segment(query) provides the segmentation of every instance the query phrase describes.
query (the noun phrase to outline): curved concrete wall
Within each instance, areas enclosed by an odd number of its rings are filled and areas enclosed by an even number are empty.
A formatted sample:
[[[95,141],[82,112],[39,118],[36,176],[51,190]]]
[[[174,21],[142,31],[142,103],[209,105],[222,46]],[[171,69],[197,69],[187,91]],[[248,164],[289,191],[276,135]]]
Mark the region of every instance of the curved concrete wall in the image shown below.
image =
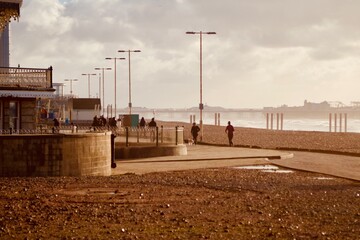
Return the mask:
[[[0,135],[0,176],[94,176],[107,176],[111,175],[111,131],[104,133],[67,134],[37,135]]]
[[[123,147],[118,145],[115,149],[115,158],[118,160],[125,159],[146,158],[152,157],[169,156],[176,156],[187,155],[187,149],[186,145],[174,145],[152,146],[143,146]]]

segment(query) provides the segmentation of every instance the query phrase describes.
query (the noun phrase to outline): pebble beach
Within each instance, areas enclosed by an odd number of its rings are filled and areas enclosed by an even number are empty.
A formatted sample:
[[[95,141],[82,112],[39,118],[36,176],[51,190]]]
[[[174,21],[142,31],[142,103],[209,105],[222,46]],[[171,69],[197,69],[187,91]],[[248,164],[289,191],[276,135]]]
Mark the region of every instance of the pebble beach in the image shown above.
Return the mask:
[[[155,172],[141,175],[133,174],[114,175],[110,177],[72,177],[0,178],[0,239],[187,239],[350,239],[360,239],[360,182],[310,172],[294,171],[290,173],[269,173],[256,170],[242,170],[231,168],[204,169],[168,172]],[[243,128],[235,128],[234,147],[246,147],[280,149],[299,149],[303,150],[337,152],[344,154],[359,154],[359,134],[277,131]],[[203,144],[228,145],[224,126],[216,126],[204,125]],[[190,138],[190,124],[174,122],[158,122],[158,126],[185,126],[185,140]]]

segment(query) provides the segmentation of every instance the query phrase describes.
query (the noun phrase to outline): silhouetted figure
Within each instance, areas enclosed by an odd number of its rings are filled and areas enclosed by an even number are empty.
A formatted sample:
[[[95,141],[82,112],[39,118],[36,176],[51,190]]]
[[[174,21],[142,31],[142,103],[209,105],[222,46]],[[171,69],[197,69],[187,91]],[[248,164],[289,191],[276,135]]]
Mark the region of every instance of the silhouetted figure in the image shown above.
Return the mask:
[[[153,117],[149,123],[149,127],[156,127],[157,125]]]
[[[101,115],[99,120],[100,120],[101,127],[102,126],[106,126],[107,122],[106,118],[102,115]]]
[[[143,136],[146,136],[145,128],[146,126],[146,122],[144,118],[145,117],[142,117],[139,123],[140,131],[141,131]]]
[[[143,116],[140,121],[139,126],[143,128],[146,126],[146,122]]]
[[[59,122],[55,117],[53,120],[54,124],[53,131],[53,133],[58,132],[59,132],[60,123]]]
[[[99,120],[96,114],[93,119],[92,127],[93,126],[94,127],[99,126]]]
[[[116,123],[117,124],[115,117],[111,117],[113,118],[109,118],[109,126],[112,127],[117,127]]]
[[[225,130],[226,134],[227,132],[229,142],[229,146],[233,146],[233,142],[232,141],[233,137],[233,133],[235,130],[233,126],[232,126],[230,121],[228,121],[228,124]]]
[[[150,137],[152,141],[155,141],[155,129],[157,125],[154,119],[155,118],[152,118],[148,125],[151,130],[150,131],[150,135],[151,135]]]
[[[191,129],[191,133],[193,138],[194,144],[197,144],[197,140],[198,134],[200,130],[200,127],[196,125],[196,123],[194,122],[192,127]]]

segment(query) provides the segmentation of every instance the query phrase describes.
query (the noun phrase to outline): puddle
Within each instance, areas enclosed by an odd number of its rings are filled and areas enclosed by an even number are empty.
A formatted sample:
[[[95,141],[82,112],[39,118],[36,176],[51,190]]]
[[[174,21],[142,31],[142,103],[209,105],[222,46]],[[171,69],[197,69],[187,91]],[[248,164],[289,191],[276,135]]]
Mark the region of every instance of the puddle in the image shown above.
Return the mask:
[[[291,170],[281,169],[279,167],[272,165],[254,165],[250,166],[245,166],[233,167],[236,169],[256,170],[261,170],[262,172],[277,173],[291,173],[295,172]]]
[[[314,177],[314,179],[321,180],[332,180],[335,178],[329,177]]]
[[[251,166],[242,166],[236,167],[234,168],[239,169],[256,170],[273,170],[280,169],[276,166],[272,165],[255,165]]]
[[[290,170],[279,169],[275,170],[262,170],[262,172],[266,172],[279,173],[292,173],[295,171]]]
[[[95,188],[88,188],[84,189],[65,189],[58,192],[64,194],[69,195],[113,195],[119,193],[117,189],[96,188]]]

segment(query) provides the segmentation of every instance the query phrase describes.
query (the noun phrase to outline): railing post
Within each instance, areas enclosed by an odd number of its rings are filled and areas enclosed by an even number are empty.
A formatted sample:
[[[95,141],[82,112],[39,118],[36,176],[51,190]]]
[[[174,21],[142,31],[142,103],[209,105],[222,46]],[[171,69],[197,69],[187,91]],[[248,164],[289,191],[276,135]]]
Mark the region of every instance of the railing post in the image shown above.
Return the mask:
[[[161,125],[160,129],[161,127],[160,132],[160,141],[162,144],[164,140],[163,137],[163,133],[164,129],[163,131],[163,125]]]
[[[176,126],[175,129],[176,133],[175,134],[176,137],[175,138],[176,142],[175,140],[175,145],[178,145],[178,126]]]
[[[111,136],[111,168],[116,168],[115,155],[115,141],[116,135],[112,133]]]
[[[159,138],[158,131],[158,127],[156,127],[156,146],[160,145],[159,144]]]
[[[140,129],[141,128],[137,127],[137,143],[141,142],[139,141],[140,135]]]
[[[344,132],[347,132],[347,113],[345,113],[344,116]]]
[[[125,127],[126,135],[126,147],[130,146],[129,145],[129,138],[128,140],[129,136],[129,128],[127,127]]]

